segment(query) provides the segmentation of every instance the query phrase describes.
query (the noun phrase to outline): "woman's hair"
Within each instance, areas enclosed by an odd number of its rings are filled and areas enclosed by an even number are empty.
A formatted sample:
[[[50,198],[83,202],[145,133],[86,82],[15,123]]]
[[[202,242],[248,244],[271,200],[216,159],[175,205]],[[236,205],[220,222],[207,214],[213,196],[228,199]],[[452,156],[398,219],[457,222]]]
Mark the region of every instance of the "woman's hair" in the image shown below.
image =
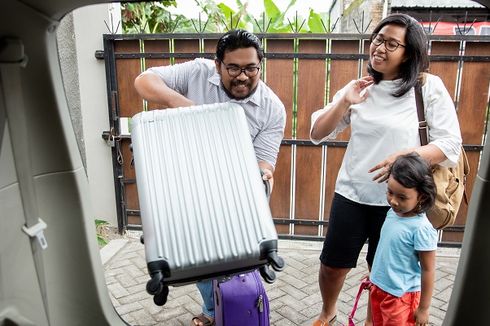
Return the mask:
[[[415,188],[420,197],[419,205],[415,209],[415,213],[419,214],[426,211],[434,205],[436,194],[436,186],[433,177],[431,168],[428,162],[421,158],[419,154],[414,152],[405,155],[399,156],[392,165],[390,169],[390,175],[405,188]]]
[[[386,25],[396,25],[406,28],[405,41],[405,60],[401,63],[398,77],[402,80],[399,88],[392,95],[396,97],[402,96],[412,88],[416,84],[421,73],[427,71],[428,67],[428,59],[427,54],[428,48],[427,43],[428,43],[426,35],[422,27],[417,20],[406,14],[392,14],[383,19],[374,29],[371,39]],[[374,70],[369,61],[367,69],[368,73],[374,78],[376,84],[382,79],[382,73]]]
[[[216,49],[216,59],[223,62],[225,52],[235,50],[240,48],[244,48],[255,47],[259,61],[262,61],[264,55],[259,38],[254,34],[242,29],[235,29],[237,30],[232,30],[224,34],[218,41]]]

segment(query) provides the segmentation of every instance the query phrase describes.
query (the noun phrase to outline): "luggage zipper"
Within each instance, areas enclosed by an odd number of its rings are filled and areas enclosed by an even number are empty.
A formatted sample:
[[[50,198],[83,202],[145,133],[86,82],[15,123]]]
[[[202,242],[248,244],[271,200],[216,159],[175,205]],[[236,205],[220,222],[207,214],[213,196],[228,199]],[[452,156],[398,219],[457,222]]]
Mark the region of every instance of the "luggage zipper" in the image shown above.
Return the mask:
[[[257,273],[253,273],[254,279],[257,285],[258,295],[257,303],[256,307],[258,308],[259,316],[259,321],[259,326],[265,325],[268,323],[265,321],[264,304],[265,304],[264,299],[264,295],[260,289],[262,284],[260,283],[261,281]]]
[[[261,293],[258,298],[257,307],[259,311],[259,313],[262,313],[264,309],[263,302],[263,297]]]

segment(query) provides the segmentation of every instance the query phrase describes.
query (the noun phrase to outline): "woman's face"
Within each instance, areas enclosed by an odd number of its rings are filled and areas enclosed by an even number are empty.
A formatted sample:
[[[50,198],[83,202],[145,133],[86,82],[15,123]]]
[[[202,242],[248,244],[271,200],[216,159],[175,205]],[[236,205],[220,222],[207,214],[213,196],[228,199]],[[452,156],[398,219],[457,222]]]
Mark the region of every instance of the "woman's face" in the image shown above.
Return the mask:
[[[405,60],[405,40],[406,28],[401,26],[388,24],[381,28],[381,30],[374,36],[370,46],[370,61],[372,68],[383,75],[383,80],[392,80],[398,77],[400,66]]]

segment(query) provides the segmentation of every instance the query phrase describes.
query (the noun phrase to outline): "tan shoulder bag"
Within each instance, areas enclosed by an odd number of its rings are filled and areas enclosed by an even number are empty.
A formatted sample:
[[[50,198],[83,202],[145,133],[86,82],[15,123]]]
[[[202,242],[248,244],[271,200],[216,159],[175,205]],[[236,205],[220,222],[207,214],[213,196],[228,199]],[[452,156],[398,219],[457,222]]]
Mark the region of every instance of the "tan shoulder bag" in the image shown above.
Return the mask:
[[[437,193],[434,206],[426,213],[434,228],[441,229],[454,224],[463,197],[467,203],[465,188],[466,178],[470,170],[466,154],[462,146],[458,163],[455,167],[447,168],[438,164],[433,167],[433,175],[437,188]],[[422,146],[428,144],[428,138],[429,132],[427,123],[425,117],[421,86],[419,82],[415,87],[415,93],[417,112],[419,123],[419,131],[420,141]]]

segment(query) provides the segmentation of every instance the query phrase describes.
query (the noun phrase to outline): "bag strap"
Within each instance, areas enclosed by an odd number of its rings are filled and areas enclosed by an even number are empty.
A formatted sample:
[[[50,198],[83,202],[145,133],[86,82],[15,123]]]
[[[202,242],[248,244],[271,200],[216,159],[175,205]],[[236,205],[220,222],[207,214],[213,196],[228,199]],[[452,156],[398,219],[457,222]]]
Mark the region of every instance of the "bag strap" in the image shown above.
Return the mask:
[[[464,147],[462,147],[461,154],[461,158],[463,161],[463,173],[464,177],[463,184],[464,185],[463,198],[466,205],[470,204],[467,197],[466,188],[467,177],[470,171],[470,168],[466,153],[465,154]]]
[[[426,119],[425,120],[424,106],[422,94],[422,90],[420,82],[416,82],[418,83],[414,86],[415,93],[415,97],[417,110],[417,114],[419,123],[419,128],[418,128],[420,140],[421,145],[423,146],[428,144],[428,125]]]
[[[370,288],[372,284],[367,276],[361,283],[355,300],[353,308],[351,312],[348,317],[349,319],[349,326],[353,326],[355,325],[353,321],[355,314],[357,310],[358,303],[361,296],[363,290],[366,290]]]
[[[428,126],[427,122],[425,118],[424,107],[422,93],[421,85],[420,80],[414,87],[415,93],[415,97],[417,110],[417,114],[419,122],[419,132],[420,142],[422,146],[428,144]],[[469,166],[465,151],[462,146],[461,150],[464,167],[463,166],[464,171],[463,172],[465,176],[469,174]],[[463,193],[463,198],[466,204],[468,204],[468,201],[466,191],[466,180],[464,180],[464,185],[465,185]]]

